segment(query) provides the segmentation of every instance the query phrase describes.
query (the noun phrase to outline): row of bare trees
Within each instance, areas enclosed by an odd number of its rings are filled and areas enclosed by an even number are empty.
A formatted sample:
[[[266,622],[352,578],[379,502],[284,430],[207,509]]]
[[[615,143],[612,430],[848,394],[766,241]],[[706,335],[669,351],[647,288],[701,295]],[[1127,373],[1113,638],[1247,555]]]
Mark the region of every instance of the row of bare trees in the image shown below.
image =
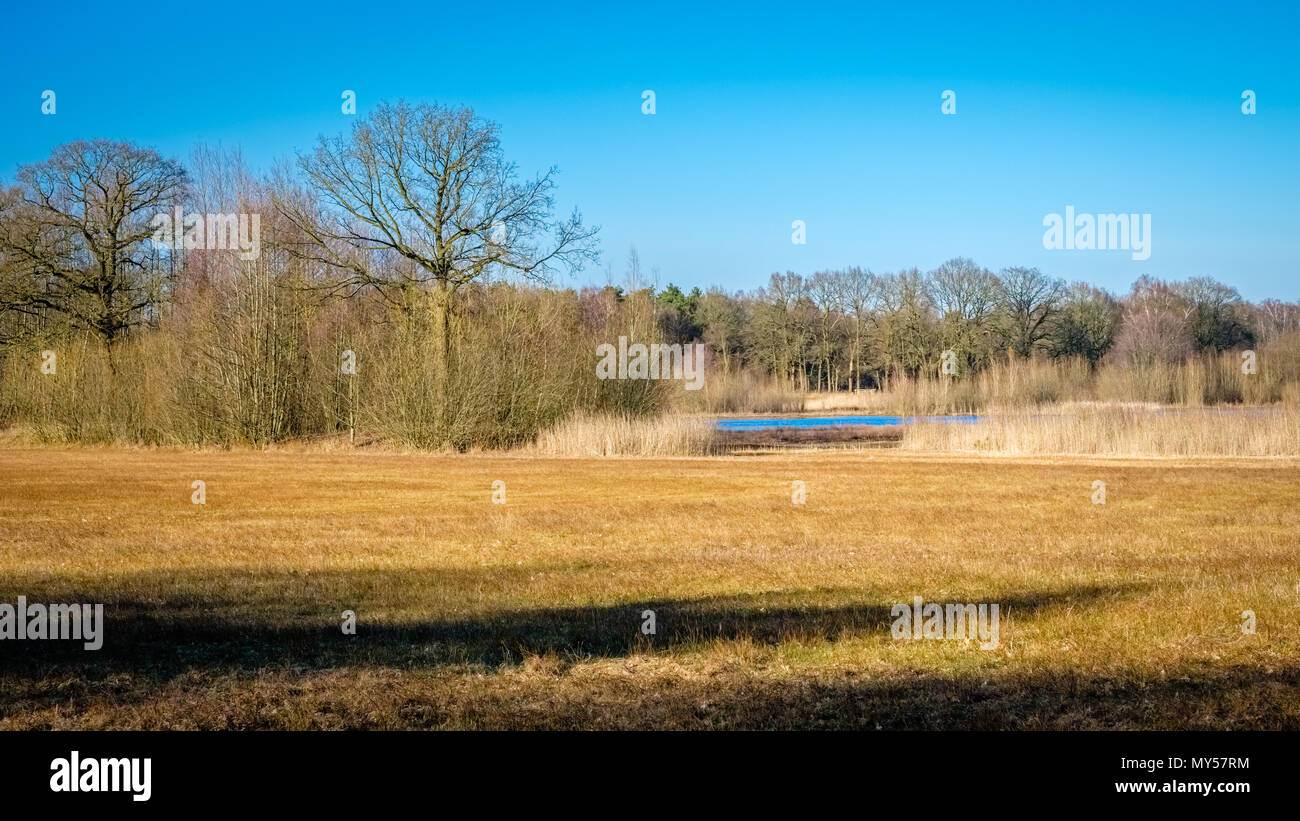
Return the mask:
[[[555,168],[527,178],[504,158],[497,127],[464,108],[383,103],[345,135],[321,139],[315,149],[261,178],[249,172],[237,152],[200,147],[187,168],[147,147],[105,140],[75,142],[55,148],[48,160],[23,167],[0,195],[0,352],[9,371],[22,371],[34,348],[90,339],[94,347],[61,346],[80,353],[80,366],[101,355],[110,381],[134,358],[116,385],[142,387],[143,373],[168,373],[171,415],[216,438],[262,442],[320,430],[322,414],[356,425],[359,383],[394,404],[369,411],[420,444],[445,444],[464,423],[468,386],[484,387],[483,374],[456,371],[471,360],[488,369],[481,350],[501,348],[505,341],[476,339],[480,330],[519,310],[519,304],[540,298],[529,289],[596,257],[595,232],[577,213],[555,217]],[[212,228],[233,214],[255,216],[261,229],[254,253],[239,253],[211,241]],[[358,373],[343,373],[336,359],[344,349],[355,357],[362,348],[371,358]],[[181,214],[183,243],[158,226]],[[487,291],[500,298],[489,312],[481,306]],[[9,390],[10,416],[22,393]],[[133,414],[149,403],[133,402]]]
[[[663,332],[669,336],[697,336],[711,343],[723,364],[756,367],[803,390],[852,390],[883,385],[893,376],[936,376],[944,351],[954,352],[960,376],[968,376],[1007,358],[1078,358],[1095,368],[1104,360],[1118,366],[1178,363],[1197,354],[1247,348],[1300,331],[1300,305],[1272,300],[1255,305],[1243,301],[1236,290],[1206,277],[1171,283],[1143,277],[1122,297],[1084,283],[1067,284],[1034,268],[1010,267],[994,273],[965,258],[955,258],[924,274],[916,269],[879,274],[857,267],[802,276],[791,272],[772,275],[767,286],[749,294],[728,294],[719,290],[686,294],[671,285],[658,294]]]

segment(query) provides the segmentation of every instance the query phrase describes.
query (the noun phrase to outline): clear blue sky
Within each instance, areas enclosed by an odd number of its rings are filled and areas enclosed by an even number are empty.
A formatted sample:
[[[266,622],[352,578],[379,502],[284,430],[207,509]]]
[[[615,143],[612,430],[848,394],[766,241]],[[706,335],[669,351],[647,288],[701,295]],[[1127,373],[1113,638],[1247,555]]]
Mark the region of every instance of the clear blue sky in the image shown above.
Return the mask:
[[[652,4],[416,3],[401,6],[322,0],[292,12],[275,3],[22,4],[4,12],[9,35],[0,58],[0,177],[75,138],[111,137],[148,144],[184,161],[199,140],[239,146],[258,170],[351,125],[339,109],[342,89],[355,89],[360,113],[385,97],[467,104],[501,125],[506,154],[527,174],[558,164],[560,203],[602,226],[603,261],[566,284],[604,283],[606,261],[621,281],[629,244],[637,244],[645,268],[658,267],[660,282],[750,290],[774,272],[860,265],[880,271],[915,265],[926,269],[959,254],[992,268],[1020,264],[1123,291],[1142,273],[1165,277],[1211,275],[1239,288],[1246,298],[1300,298],[1300,6],[1294,3],[1037,3],[1024,5],[907,3]],[[1042,248],[1043,217],[1071,205],[1081,212],[1151,213],[1154,251],[1145,263],[1122,251],[1049,251]],[[39,113],[44,88],[58,93],[55,116]],[[957,115],[939,113],[944,89],[957,92]],[[1258,114],[1241,114],[1242,90],[1256,91]],[[807,245],[789,241],[794,219],[807,223]],[[657,94],[657,114],[641,114],[642,90]]]

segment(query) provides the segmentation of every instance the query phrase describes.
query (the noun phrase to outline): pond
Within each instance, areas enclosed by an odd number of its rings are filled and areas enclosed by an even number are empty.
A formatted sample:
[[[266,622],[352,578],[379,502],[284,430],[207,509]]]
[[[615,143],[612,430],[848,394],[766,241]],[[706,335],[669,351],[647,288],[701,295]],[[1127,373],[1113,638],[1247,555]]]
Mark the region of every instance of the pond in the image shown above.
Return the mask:
[[[853,416],[763,418],[717,419],[716,426],[718,430],[736,431],[741,430],[769,430],[793,428],[805,429],[832,428],[854,426],[867,426],[871,427],[892,426],[929,422],[972,423],[978,421],[980,417],[973,415],[953,415],[949,416]]]

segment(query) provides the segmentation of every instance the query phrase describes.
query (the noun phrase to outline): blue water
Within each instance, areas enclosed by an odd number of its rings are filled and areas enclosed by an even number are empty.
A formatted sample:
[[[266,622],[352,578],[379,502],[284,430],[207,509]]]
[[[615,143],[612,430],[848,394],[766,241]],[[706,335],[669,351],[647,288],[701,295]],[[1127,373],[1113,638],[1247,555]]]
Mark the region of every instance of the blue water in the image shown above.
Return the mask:
[[[828,428],[850,426],[886,426],[912,424],[920,421],[929,422],[971,423],[978,421],[979,417],[975,415],[956,415],[950,416],[905,417],[901,416],[851,416],[721,419],[717,420],[717,430],[766,430],[786,428]]]

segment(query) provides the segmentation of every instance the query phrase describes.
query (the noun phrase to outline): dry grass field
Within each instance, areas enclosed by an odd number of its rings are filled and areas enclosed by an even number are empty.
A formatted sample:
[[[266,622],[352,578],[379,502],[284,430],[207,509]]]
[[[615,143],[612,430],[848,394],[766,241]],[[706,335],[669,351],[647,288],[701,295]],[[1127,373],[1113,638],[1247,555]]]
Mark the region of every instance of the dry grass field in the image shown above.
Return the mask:
[[[509,456],[31,448],[0,449],[0,602],[104,602],[107,622],[104,649],[87,653],[76,641],[0,643],[0,728],[1073,728],[1300,729],[1300,462],[1275,459],[997,459],[890,452],[805,452],[701,458],[579,459]],[[1002,644],[994,651],[963,641],[894,640],[889,608],[916,595],[928,601],[1000,603]],[[343,610],[357,612],[357,635],[340,631]],[[207,505],[190,503],[195,479],[206,481]],[[806,482],[807,504],[792,504],[791,482]],[[646,609],[656,611],[656,635],[639,632]],[[492,481],[506,482],[506,504],[492,504]],[[1257,633],[1242,633],[1244,610],[1257,614]],[[1108,487],[1104,506],[1090,501],[1098,478]]]

